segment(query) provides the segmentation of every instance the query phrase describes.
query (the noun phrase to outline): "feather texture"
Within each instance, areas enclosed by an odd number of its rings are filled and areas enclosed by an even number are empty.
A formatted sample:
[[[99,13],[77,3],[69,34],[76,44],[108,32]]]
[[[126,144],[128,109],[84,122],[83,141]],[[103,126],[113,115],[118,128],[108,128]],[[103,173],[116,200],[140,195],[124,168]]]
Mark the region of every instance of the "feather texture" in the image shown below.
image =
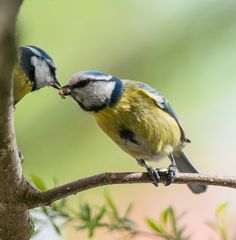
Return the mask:
[[[151,161],[153,160],[157,160],[167,155],[173,149],[179,148],[181,140],[181,132],[178,124],[173,116],[167,111],[163,111],[163,108],[158,105],[163,103],[163,98],[159,95],[155,97],[137,82],[126,80],[122,81],[124,86],[122,96],[118,102],[114,106],[106,108],[98,112],[93,114],[97,122],[104,132],[114,140],[121,148],[132,156],[137,159],[143,159]],[[137,143],[121,137],[119,133],[125,129],[135,134],[132,137]]]
[[[146,165],[144,161],[156,161],[167,156],[171,159],[172,164],[177,164],[177,168],[182,172],[197,172],[183,151],[184,144],[189,141],[186,137],[183,129],[177,116],[166,99],[158,92],[144,83],[128,80],[123,80],[101,72],[93,71],[83,71],[73,75],[68,85],[62,87],[62,94],[68,95],[68,92],[80,105],[86,111],[90,111],[94,116],[98,124],[107,135],[119,146],[126,152],[136,159],[140,165],[146,167],[151,177],[158,182],[158,178],[152,174],[154,170]],[[206,190],[206,186],[195,184],[189,184],[190,189],[195,193],[200,193]]]
[[[28,77],[22,69],[19,64],[16,64],[14,68],[13,81],[13,88],[14,104],[15,104],[21,100],[25,95],[32,91],[33,85],[33,83]]]

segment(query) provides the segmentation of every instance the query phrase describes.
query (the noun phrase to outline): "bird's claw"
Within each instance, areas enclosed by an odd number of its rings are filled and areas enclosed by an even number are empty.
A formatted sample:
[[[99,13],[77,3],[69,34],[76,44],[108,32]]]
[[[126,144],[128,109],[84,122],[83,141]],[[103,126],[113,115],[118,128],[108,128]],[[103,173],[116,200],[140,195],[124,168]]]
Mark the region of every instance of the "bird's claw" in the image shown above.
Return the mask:
[[[147,166],[147,171],[149,175],[153,181],[153,183],[155,186],[159,186],[158,185],[160,181],[160,176],[157,170],[156,169],[149,166],[148,168]]]
[[[159,175],[161,175],[165,177],[166,178],[166,182],[163,184],[166,186],[170,185],[174,180],[176,176],[176,170],[177,170],[175,165],[173,164],[172,164],[167,168],[159,169],[158,171]]]
[[[166,186],[167,186],[171,184],[174,180],[176,176],[176,171],[171,169],[170,168],[166,177],[165,187]]]

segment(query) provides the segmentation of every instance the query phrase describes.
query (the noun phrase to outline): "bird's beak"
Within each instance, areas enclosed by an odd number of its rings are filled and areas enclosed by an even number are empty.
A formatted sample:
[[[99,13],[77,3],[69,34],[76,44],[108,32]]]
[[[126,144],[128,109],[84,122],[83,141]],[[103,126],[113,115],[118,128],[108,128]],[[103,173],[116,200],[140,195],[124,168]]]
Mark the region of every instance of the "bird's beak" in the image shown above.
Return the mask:
[[[65,96],[67,96],[71,94],[71,86],[70,85],[66,85],[62,87],[61,87],[59,91],[59,95],[63,98],[65,98]]]
[[[61,89],[61,85],[60,84],[57,80],[58,79],[54,78],[53,82],[50,83],[50,86],[56,89],[60,90]]]

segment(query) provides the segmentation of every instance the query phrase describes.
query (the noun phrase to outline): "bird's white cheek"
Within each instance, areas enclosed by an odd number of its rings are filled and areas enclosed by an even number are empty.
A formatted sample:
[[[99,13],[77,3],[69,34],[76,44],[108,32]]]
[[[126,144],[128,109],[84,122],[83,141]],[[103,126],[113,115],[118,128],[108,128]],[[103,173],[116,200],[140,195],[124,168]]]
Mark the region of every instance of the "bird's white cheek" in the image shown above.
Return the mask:
[[[46,63],[46,62],[36,57],[32,57],[31,62],[31,63],[35,68],[35,76],[36,84],[38,89],[42,87],[49,86],[51,82],[53,82],[52,76],[51,76],[49,68]]]

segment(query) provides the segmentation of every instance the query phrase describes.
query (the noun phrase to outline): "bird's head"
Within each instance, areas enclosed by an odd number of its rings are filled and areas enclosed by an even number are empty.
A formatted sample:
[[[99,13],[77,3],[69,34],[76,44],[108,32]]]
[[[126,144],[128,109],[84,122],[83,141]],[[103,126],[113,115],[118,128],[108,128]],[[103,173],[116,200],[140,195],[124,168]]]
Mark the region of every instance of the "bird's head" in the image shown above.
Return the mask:
[[[88,111],[92,111],[97,112],[101,110],[106,107],[110,107],[114,105],[119,99],[122,93],[123,88],[123,84],[121,80],[113,76],[99,71],[90,70],[88,71],[81,71],[72,75],[69,81],[68,85],[63,86],[59,92],[61,96],[70,95],[80,106],[83,110]]]
[[[46,86],[51,86],[57,89],[60,89],[60,84],[57,79],[56,74],[56,67],[54,62],[52,59],[46,52],[39,48],[34,46],[22,46],[24,47],[20,47],[19,59],[19,63],[22,69],[25,73],[33,85],[33,87],[32,91],[37,90]]]

